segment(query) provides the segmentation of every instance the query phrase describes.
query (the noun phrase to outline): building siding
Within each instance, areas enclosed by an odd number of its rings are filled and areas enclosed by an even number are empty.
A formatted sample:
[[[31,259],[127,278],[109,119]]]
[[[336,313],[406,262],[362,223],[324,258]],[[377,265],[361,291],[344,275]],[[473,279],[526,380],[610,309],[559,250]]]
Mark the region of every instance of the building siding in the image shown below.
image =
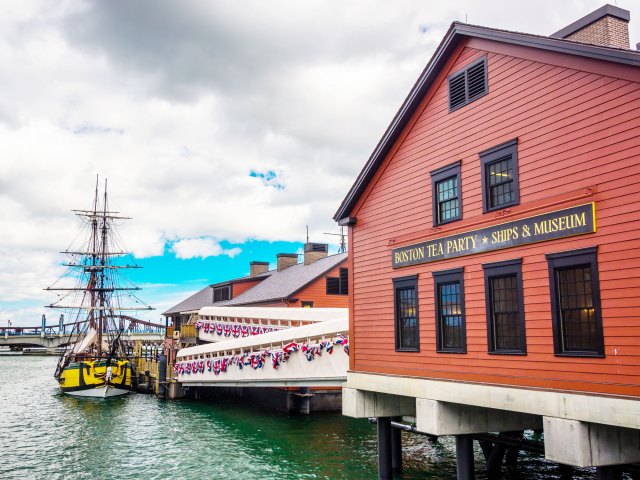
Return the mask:
[[[492,41],[471,41],[459,46],[352,212],[359,221],[350,231],[352,370],[366,372],[640,396],[640,217],[640,86],[627,69],[605,63],[520,48],[509,49]],[[597,233],[545,242],[392,270],[391,248],[587,203],[596,202]],[[554,355],[548,267],[544,254],[597,246],[602,314],[605,343],[605,358],[558,357]],[[483,264],[522,257],[527,356],[488,354]],[[434,290],[431,272],[464,266],[467,354],[436,353]],[[498,211],[483,215],[479,152],[517,137],[520,201],[503,219]],[[420,353],[395,352],[392,278],[418,274],[420,325]],[[430,171],[461,160],[461,185],[463,220],[433,229]],[[488,94],[453,113],[448,112],[446,76],[485,55],[488,63]]]
[[[264,278],[260,278],[252,281],[232,282],[233,286],[232,285],[233,291],[233,298],[238,296],[250,289],[262,281],[265,277]]]
[[[345,261],[325,274],[319,277],[312,282],[292,295],[299,300],[288,305],[291,307],[300,307],[302,301],[312,301],[314,308],[348,308],[348,295],[328,295],[326,292],[326,277],[339,277],[340,268],[347,268],[347,262]]]

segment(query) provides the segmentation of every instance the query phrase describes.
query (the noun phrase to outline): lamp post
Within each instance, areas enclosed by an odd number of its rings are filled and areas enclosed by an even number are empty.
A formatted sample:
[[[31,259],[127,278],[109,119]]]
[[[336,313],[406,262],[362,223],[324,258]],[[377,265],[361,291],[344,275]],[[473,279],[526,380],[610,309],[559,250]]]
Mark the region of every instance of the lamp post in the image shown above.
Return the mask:
[[[11,327],[12,323],[10,319],[8,319],[7,322],[7,330],[5,330],[5,339],[9,338],[8,337],[8,334],[9,330]]]

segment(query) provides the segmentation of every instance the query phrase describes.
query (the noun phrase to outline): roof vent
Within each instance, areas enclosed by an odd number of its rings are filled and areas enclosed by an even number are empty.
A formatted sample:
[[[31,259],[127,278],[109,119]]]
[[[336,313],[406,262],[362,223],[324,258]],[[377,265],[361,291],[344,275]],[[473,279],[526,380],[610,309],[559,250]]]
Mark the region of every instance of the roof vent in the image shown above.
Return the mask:
[[[551,37],[565,39],[583,43],[593,44],[602,46],[628,49],[630,48],[628,24],[630,20],[630,11],[608,4],[601,7],[551,35]]]
[[[487,93],[486,58],[482,59],[471,64],[462,70],[455,73],[449,77],[449,108],[451,112],[473,101]]]

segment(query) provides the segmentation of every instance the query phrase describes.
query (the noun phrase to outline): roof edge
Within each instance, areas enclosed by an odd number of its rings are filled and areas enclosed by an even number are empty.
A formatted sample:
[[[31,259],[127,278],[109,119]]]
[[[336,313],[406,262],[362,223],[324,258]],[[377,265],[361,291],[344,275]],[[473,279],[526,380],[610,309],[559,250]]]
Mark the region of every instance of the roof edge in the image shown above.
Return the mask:
[[[435,79],[450,54],[464,37],[473,37],[573,55],[634,66],[640,66],[640,52],[631,50],[587,44],[563,39],[496,29],[457,22],[453,22],[425,68],[414,85],[345,197],[333,217],[335,221],[339,222],[353,215],[353,210],[373,176],[406,125]]]

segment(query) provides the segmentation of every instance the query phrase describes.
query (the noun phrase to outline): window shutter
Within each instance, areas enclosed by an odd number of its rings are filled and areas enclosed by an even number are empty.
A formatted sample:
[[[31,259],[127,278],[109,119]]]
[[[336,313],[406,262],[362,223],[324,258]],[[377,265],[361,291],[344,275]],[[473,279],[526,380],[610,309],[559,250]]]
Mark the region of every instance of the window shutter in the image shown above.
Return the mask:
[[[472,67],[467,71],[468,89],[468,101],[471,101],[480,96],[486,93],[485,62],[482,62]]]
[[[479,98],[487,93],[487,77],[486,72],[487,66],[486,59],[484,58],[475,62],[449,77],[449,110],[452,111],[467,104],[476,99]]]
[[[339,275],[340,275],[339,279],[340,283],[340,294],[347,295],[348,293],[348,269],[346,268],[341,268],[340,271]]]
[[[449,103],[450,111],[466,103],[465,81],[466,77],[465,72],[457,76],[450,79],[449,84]]]
[[[340,294],[340,279],[335,277],[326,277],[326,293],[332,295],[336,295]]]

